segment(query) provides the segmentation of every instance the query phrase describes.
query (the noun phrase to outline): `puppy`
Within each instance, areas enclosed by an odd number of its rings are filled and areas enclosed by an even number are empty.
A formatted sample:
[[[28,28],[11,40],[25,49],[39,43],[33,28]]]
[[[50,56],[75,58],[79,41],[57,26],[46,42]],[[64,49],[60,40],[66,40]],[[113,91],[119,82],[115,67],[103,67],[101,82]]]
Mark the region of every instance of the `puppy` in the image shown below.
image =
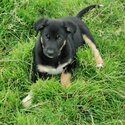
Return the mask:
[[[81,46],[86,43],[91,49],[94,55],[97,67],[102,67],[103,65],[103,60],[97,48],[93,37],[89,30],[85,24],[81,19],[82,16],[87,12],[92,9],[96,7],[100,7],[100,5],[90,5],[84,9],[79,12],[75,17],[71,16],[66,17],[59,19],[43,19],[43,18],[36,21],[34,26],[37,34],[39,33],[39,36],[34,48],[33,53],[33,67],[32,82],[36,82],[38,76],[44,79],[49,75],[61,74],[61,84],[64,86],[69,86],[71,82],[71,70],[75,65],[75,57],[77,49]],[[26,107],[31,104],[31,102],[32,94],[30,93],[23,101],[23,105]]]

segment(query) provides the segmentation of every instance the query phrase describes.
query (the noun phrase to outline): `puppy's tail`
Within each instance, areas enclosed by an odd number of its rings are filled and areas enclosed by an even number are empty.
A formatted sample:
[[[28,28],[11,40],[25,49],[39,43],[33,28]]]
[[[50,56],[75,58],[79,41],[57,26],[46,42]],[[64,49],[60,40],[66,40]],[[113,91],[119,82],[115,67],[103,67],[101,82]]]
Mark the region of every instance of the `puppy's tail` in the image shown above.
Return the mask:
[[[86,13],[94,8],[98,7],[97,8],[103,7],[103,5],[91,5],[87,7],[80,11],[76,16],[76,17],[81,19],[82,16]]]

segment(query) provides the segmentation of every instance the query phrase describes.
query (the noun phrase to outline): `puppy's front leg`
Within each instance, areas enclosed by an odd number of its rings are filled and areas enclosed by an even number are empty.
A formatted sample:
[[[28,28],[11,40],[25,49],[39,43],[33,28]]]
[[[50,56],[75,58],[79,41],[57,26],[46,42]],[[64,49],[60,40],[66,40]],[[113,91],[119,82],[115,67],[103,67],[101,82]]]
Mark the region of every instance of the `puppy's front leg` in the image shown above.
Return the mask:
[[[72,70],[73,69],[76,67],[76,61],[74,58],[72,61],[61,74],[61,82],[62,86],[67,87],[69,87],[71,84]]]
[[[22,100],[22,103],[23,107],[27,108],[30,107],[32,103],[33,93],[31,90],[26,97]],[[36,83],[37,77],[37,68],[35,63],[33,61],[32,70],[32,74],[31,79],[32,83]]]
[[[48,77],[49,76],[45,73],[40,73],[38,70],[36,65],[33,66],[32,79],[32,83],[36,83],[37,79],[38,76],[44,80],[44,79]],[[26,97],[22,100],[22,104],[24,108],[27,108],[31,106],[32,104],[33,97],[33,93],[31,90]]]
[[[84,40],[88,45],[91,49],[94,55],[96,62],[96,67],[101,68],[99,67],[103,67],[103,60],[100,54],[98,48],[97,50],[96,46],[92,40],[88,38],[88,36],[84,34],[83,37]]]
[[[67,87],[69,87],[71,83],[71,73],[63,71],[61,75],[61,82],[62,86]]]
[[[37,67],[34,63],[33,65],[32,74],[31,79],[32,83],[36,83],[37,79],[38,69],[37,71]]]

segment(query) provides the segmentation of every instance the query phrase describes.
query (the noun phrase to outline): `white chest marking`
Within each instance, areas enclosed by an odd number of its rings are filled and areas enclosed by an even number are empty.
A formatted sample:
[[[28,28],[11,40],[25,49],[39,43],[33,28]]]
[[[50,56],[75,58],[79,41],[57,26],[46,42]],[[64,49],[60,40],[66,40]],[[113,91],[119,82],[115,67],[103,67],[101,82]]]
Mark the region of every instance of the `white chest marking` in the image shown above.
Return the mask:
[[[56,68],[54,68],[50,66],[38,64],[37,67],[38,65],[38,70],[41,72],[51,74],[60,74],[64,69],[63,68],[69,64],[70,64],[72,60],[70,58],[69,61],[60,65]]]

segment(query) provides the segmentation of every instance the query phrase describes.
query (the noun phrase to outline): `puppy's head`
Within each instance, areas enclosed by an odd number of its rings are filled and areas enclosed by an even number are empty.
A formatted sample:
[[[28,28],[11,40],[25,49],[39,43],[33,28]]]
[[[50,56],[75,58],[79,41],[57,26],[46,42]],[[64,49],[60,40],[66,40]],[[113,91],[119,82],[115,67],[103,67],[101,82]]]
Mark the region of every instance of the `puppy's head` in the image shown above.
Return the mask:
[[[73,33],[72,34],[75,32],[76,28],[74,24],[70,22],[66,22],[59,20],[53,20],[41,19],[37,21],[34,26],[35,26],[36,33],[38,34],[40,31],[40,38],[43,50],[43,52],[47,57],[51,58],[55,58],[59,56],[60,55],[63,48],[66,44],[67,41],[66,40],[69,33]]]

